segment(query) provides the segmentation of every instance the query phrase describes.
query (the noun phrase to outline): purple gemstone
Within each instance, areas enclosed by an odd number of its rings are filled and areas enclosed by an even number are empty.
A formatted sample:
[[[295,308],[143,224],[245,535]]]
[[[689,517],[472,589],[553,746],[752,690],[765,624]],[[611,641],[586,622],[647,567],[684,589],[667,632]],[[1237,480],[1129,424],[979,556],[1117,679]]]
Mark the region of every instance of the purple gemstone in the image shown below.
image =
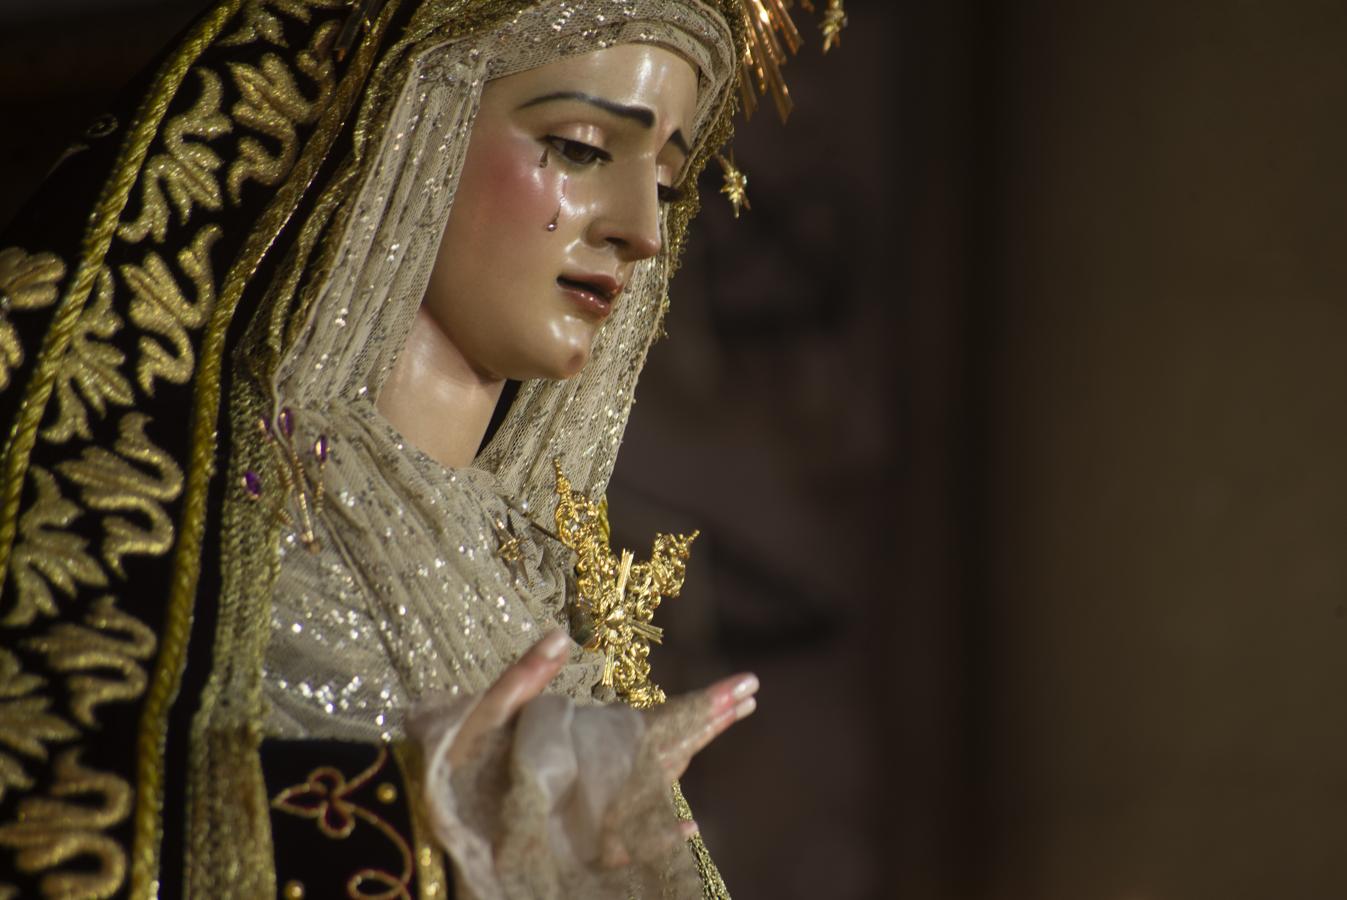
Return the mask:
[[[260,478],[253,470],[247,470],[243,476],[243,482],[246,492],[253,498],[259,498],[262,492],[262,486]]]
[[[324,463],[327,461],[329,452],[329,443],[326,435],[320,435],[315,442],[313,449],[315,456],[320,463]]]
[[[293,434],[294,424],[292,412],[287,406],[280,411],[278,420],[281,431],[286,438],[290,438]]]

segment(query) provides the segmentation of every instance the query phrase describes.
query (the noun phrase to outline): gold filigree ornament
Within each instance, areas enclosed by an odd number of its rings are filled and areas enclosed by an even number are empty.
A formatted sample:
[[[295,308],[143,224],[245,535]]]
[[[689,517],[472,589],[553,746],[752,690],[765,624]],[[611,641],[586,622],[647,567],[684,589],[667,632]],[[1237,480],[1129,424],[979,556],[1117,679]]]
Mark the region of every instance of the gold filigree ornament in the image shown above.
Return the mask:
[[[665,597],[677,597],[682,588],[691,544],[699,532],[684,535],[656,534],[650,560],[637,563],[631,550],[616,556],[610,547],[605,516],[600,506],[572,487],[559,462],[555,461],[558,502],[555,518],[559,539],[577,554],[577,608],[592,625],[592,634],[583,643],[584,649],[605,654],[602,684],[613,687],[620,698],[639,709],[651,708],[665,701],[664,692],[650,680],[649,644],[662,642],[662,629],[652,624],[653,614]]]

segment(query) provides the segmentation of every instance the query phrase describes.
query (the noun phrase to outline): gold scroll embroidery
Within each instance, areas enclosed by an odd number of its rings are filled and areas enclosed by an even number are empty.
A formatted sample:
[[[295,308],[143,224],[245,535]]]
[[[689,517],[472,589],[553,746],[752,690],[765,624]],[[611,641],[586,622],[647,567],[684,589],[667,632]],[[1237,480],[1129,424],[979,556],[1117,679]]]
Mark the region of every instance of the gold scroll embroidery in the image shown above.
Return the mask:
[[[91,437],[88,414],[90,408],[102,417],[110,404],[126,406],[133,402],[132,386],[120,370],[126,355],[108,341],[123,327],[121,317],[112,309],[113,275],[105,266],[97,275],[94,301],[82,311],[58,373],[55,388],[56,420],[40,433],[43,439],[55,443],[62,443],[76,436],[87,439]]]
[[[261,38],[280,47],[289,46],[284,39],[282,22],[273,11],[305,23],[310,20],[310,8],[339,9],[349,5],[348,0],[245,0],[241,13],[242,23],[238,29],[220,42],[221,46],[237,46],[253,42]]]
[[[40,676],[23,672],[18,658],[11,652],[0,648],[0,743],[13,753],[0,750],[0,801],[9,788],[28,789],[34,785],[15,753],[42,761],[48,758],[46,743],[73,739],[78,733],[64,718],[48,709],[50,700],[37,691],[46,683]]]
[[[53,304],[58,295],[56,286],[66,272],[65,264],[51,252],[30,253],[18,247],[7,247],[0,251],[0,390],[9,386],[11,370],[23,363],[24,349],[15,328],[8,318],[9,311],[39,309]]]
[[[138,219],[120,224],[116,235],[129,243],[137,243],[152,234],[156,244],[164,241],[169,221],[169,201],[177,210],[181,221],[186,224],[195,203],[209,210],[219,210],[222,205],[220,185],[215,173],[224,161],[203,142],[190,142],[185,138],[196,137],[208,141],[232,131],[232,123],[220,110],[222,93],[220,77],[209,70],[196,68],[201,84],[201,93],[195,105],[188,111],[170,120],[163,130],[165,152],[157,154],[145,165],[141,178],[142,208]]]
[[[51,617],[57,614],[52,587],[73,598],[78,584],[102,586],[108,583],[105,574],[94,558],[86,551],[87,541],[81,536],[66,530],[81,513],[78,505],[62,497],[55,477],[43,468],[34,466],[31,472],[36,499],[19,521],[20,538],[12,555],[10,573],[15,588],[16,604],[4,617],[2,624],[10,626],[27,625],[38,613]]]
[[[114,596],[104,596],[94,603],[85,618],[87,625],[58,623],[42,636],[25,641],[23,646],[45,654],[50,671],[66,673],[117,672],[122,676],[117,679],[108,675],[68,674],[67,685],[70,695],[70,712],[79,723],[91,728],[96,726],[94,710],[99,704],[137,698],[146,686],[147,676],[139,661],[149,659],[157,645],[154,633],[139,620],[117,609]]]
[[[15,821],[0,827],[0,845],[18,850],[14,858],[18,870],[27,873],[49,870],[73,862],[70,869],[49,871],[40,880],[43,895],[50,897],[111,897],[125,877],[127,857],[120,843],[101,832],[124,820],[130,812],[132,792],[128,782],[115,775],[86,768],[79,764],[79,748],[70,748],[58,755],[53,767],[54,781],[49,796],[31,796],[20,801]]]
[[[153,397],[156,377],[182,385],[190,378],[195,366],[195,356],[188,331],[201,328],[207,321],[215,303],[215,286],[209,259],[210,248],[222,233],[218,226],[211,225],[201,229],[189,246],[178,253],[179,266],[195,286],[195,301],[189,301],[163,259],[156,252],[147,253],[142,266],[123,265],[119,271],[133,294],[128,315],[133,323],[161,338],[161,342],[144,335],[139,342],[140,358],[137,370],[137,383],[149,395]]]
[[[349,796],[374,778],[386,765],[389,755],[387,747],[380,747],[378,757],[370,766],[348,782],[342,771],[330,766],[319,767],[310,772],[305,782],[283,789],[270,801],[273,808],[289,814],[313,820],[321,833],[328,838],[345,839],[353,833],[359,820],[373,826],[396,847],[403,861],[402,872],[397,875],[370,867],[362,868],[351,875],[346,884],[347,897],[356,900],[370,897],[412,899],[408,889],[415,870],[413,856],[408,840],[376,813],[352,801]],[[382,892],[373,895],[369,888],[382,888]]]
[[[102,551],[104,562],[118,577],[125,577],[120,560],[128,554],[159,555],[171,548],[174,532],[173,523],[161,504],[176,499],[183,487],[183,473],[171,455],[155,445],[144,433],[150,417],[138,412],[128,412],[119,422],[120,437],[112,453],[101,447],[86,447],[79,460],[61,463],[57,467],[61,474],[82,488],[81,500],[89,508],[106,512],[138,512],[148,521],[148,527],[143,527],[120,515],[104,515]],[[133,462],[153,468],[153,475],[135,466]]]
[[[242,98],[230,110],[238,123],[273,138],[280,143],[280,151],[272,156],[257,138],[249,136],[240,139],[238,156],[229,167],[227,186],[231,202],[238,204],[244,182],[254,180],[269,188],[278,185],[291,170],[298,155],[298,138],[296,126],[311,124],[321,112],[333,87],[335,71],[327,50],[339,27],[336,22],[326,22],[315,30],[309,47],[296,56],[296,68],[316,83],[317,93],[313,99],[306,98],[297,85],[293,74],[277,54],[266,53],[257,67],[240,63],[229,63],[229,69]]]

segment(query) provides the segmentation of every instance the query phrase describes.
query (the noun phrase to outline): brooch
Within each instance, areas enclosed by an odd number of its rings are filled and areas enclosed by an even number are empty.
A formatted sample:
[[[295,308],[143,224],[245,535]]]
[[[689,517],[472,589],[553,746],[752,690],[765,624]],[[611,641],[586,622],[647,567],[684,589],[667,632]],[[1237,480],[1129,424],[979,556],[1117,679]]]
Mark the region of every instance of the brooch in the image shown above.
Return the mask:
[[[699,532],[684,535],[656,534],[649,561],[637,562],[631,550],[616,556],[610,546],[606,514],[601,507],[569,484],[558,459],[555,463],[558,502],[555,519],[559,540],[577,554],[576,572],[579,609],[592,624],[592,632],[583,643],[584,649],[605,654],[602,684],[613,687],[619,697],[638,709],[650,708],[663,702],[666,694],[650,680],[649,645],[662,643],[662,629],[652,624],[653,614],[665,597],[677,597],[683,585],[691,544]]]

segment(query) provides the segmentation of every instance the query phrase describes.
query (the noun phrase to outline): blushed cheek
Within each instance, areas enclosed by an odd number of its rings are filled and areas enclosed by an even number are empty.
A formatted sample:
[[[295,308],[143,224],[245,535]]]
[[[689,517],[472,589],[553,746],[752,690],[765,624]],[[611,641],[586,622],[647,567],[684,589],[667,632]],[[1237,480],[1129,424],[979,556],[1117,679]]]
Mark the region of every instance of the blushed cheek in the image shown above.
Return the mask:
[[[525,138],[511,137],[491,142],[485,147],[483,185],[489,202],[481,204],[483,213],[504,217],[498,224],[507,232],[533,227],[543,229],[552,218],[558,208],[561,176],[555,161],[547,167],[540,167],[542,149],[538,142]]]

